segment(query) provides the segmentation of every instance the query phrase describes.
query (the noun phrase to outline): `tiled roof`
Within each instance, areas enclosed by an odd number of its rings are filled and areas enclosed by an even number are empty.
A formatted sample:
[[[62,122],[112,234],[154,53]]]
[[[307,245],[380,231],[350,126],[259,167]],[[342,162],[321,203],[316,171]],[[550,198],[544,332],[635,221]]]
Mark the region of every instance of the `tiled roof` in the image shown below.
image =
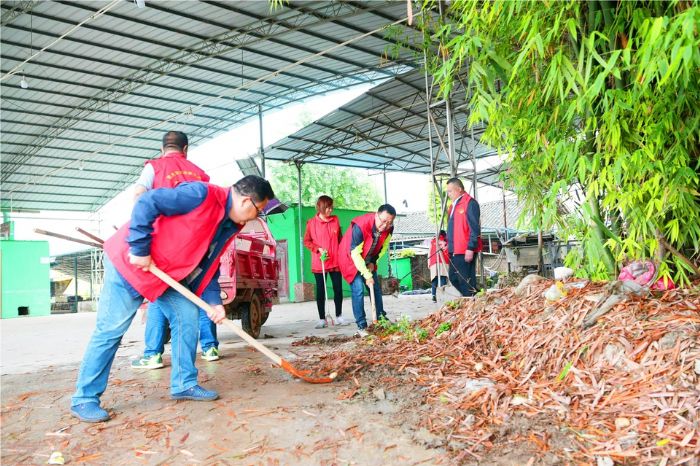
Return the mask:
[[[406,241],[407,240],[424,238],[435,234],[436,227],[428,218],[426,210],[399,215],[396,220],[394,230],[393,239]],[[482,230],[502,230],[505,228],[503,216],[503,201],[494,201],[480,204],[481,210]],[[517,230],[517,222],[522,209],[517,200],[511,199],[506,201],[506,216],[507,228],[510,230]]]

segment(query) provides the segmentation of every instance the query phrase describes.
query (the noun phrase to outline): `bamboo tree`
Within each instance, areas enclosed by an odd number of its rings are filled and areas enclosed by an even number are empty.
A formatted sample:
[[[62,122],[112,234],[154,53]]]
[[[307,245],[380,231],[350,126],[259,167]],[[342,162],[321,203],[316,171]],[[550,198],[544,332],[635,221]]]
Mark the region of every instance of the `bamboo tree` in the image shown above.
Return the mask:
[[[613,276],[616,261],[660,255],[662,273],[684,283],[696,271],[700,249],[700,115],[700,72],[700,8],[696,2],[679,1],[661,2],[592,0],[587,2],[453,0],[440,16],[436,0],[425,0],[418,22],[423,31],[428,70],[446,94],[469,62],[470,124],[485,122],[489,125],[483,139],[506,155],[509,165],[503,182],[518,194],[533,219],[542,208],[542,227],[557,226],[566,232],[574,232],[584,241],[581,266],[590,276]],[[562,202],[574,205],[574,213],[566,214],[559,208]],[[571,192],[581,193],[582,200],[575,201]]]

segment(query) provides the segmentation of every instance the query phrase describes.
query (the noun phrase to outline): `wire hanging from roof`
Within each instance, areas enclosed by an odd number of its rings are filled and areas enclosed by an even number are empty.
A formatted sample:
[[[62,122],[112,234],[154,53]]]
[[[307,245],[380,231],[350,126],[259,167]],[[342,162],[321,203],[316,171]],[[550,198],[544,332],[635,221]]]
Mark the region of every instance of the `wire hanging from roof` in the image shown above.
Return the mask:
[[[18,72],[23,66],[54,45],[78,29],[84,24],[101,16],[108,11],[121,2],[121,0],[113,0],[111,3],[94,13],[73,27],[49,44],[38,51],[22,62],[17,65],[0,78],[0,82],[1,82],[18,73]]]
[[[190,107],[186,110],[174,114],[169,117],[135,132],[121,139],[122,143],[137,137],[167,123],[176,121],[187,113],[191,111],[193,115],[202,107],[223,98],[231,98],[240,91],[251,88],[256,84],[264,83],[276,77],[281,73],[329,53],[337,49],[382,31],[388,26],[392,26],[406,21],[406,17],[395,21],[332,46],[324,50],[306,56],[294,62],[251,81],[242,82],[240,86],[230,89],[223,93],[206,99],[194,108]],[[28,186],[33,185],[42,180],[72,166],[76,163],[80,165],[114,146],[117,143],[111,143],[107,147],[94,151],[79,159],[75,159],[42,175],[33,178],[25,183],[20,187],[16,187],[7,194],[10,195],[19,189]],[[36,54],[37,55],[70,33],[75,29],[93,17],[103,14],[122,0],[114,0],[112,3],[79,24]],[[0,79],[1,82],[12,73],[17,73],[14,69]]]

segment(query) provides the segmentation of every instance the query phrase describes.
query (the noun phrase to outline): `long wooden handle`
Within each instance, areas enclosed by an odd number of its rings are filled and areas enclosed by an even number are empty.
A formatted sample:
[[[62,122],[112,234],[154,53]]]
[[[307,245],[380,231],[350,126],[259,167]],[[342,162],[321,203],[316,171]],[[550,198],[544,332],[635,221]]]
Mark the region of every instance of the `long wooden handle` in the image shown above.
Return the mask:
[[[375,296],[374,287],[374,283],[369,287],[370,293],[371,304],[372,312],[372,321],[376,323],[377,321],[376,311]]]
[[[215,312],[213,308],[199,297],[153,264],[151,264],[149,270],[155,275],[184,296],[196,305],[205,310],[210,316]],[[282,366],[282,358],[260,343],[251,336],[228,319],[224,319],[223,323],[236,333],[240,337],[253,347],[271,360],[277,365]]]

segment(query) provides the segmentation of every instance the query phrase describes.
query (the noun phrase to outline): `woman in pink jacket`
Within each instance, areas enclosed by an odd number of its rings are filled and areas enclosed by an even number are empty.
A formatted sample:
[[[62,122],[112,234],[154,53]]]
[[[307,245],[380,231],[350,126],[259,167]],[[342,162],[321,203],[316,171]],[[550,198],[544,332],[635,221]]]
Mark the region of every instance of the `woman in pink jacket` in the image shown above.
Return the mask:
[[[334,297],[336,321],[340,326],[348,323],[342,318],[342,303],[343,297],[341,277],[338,265],[338,247],[342,234],[338,217],[333,215],[333,199],[325,195],[318,197],[316,205],[317,214],[308,220],[303,244],[311,251],[311,269],[314,275],[316,283],[316,298],[319,317],[319,321],[314,328],[323,328],[327,326],[325,311],[325,299],[323,269],[329,275],[332,283]]]

